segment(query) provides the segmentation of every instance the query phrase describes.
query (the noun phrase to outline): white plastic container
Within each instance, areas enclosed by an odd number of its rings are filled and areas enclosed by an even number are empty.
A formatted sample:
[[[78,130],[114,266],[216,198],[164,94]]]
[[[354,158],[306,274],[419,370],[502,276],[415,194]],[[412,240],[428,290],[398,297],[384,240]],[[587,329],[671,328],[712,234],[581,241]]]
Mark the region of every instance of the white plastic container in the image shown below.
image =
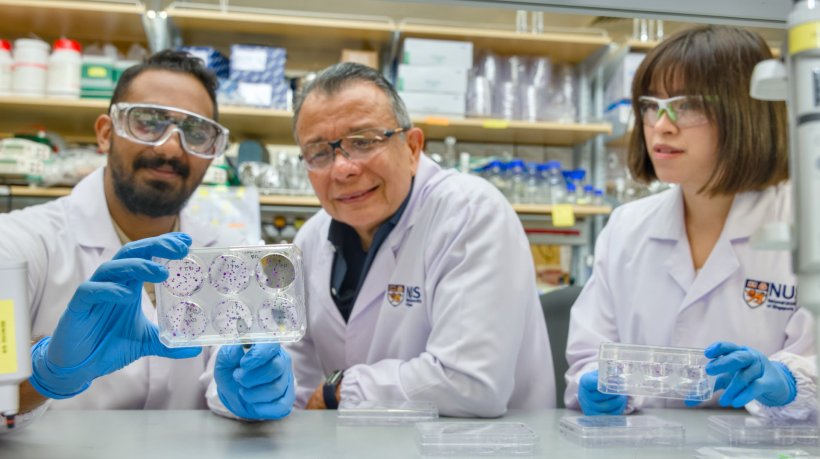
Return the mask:
[[[14,42],[12,81],[12,90],[15,95],[31,97],[44,97],[46,93],[47,71],[50,47],[46,42],[36,39],[19,39]]]
[[[711,399],[716,378],[706,374],[705,367],[709,360],[704,355],[704,349],[678,348],[612,343],[602,343],[599,348],[598,390],[603,393],[703,401]]]
[[[0,96],[6,96],[11,94],[12,74],[12,68],[13,60],[11,54],[11,43],[7,40],[0,40]]]
[[[453,422],[424,422],[416,424],[419,445],[422,456],[530,456],[535,455],[539,437],[524,423],[487,421],[455,421]]]
[[[355,426],[397,426],[426,421],[435,421],[438,417],[438,409],[434,403],[423,401],[390,401],[365,400],[361,401],[342,401],[338,408],[338,420],[340,425]]]
[[[19,394],[18,385],[29,377],[32,371],[30,353],[31,346],[30,339],[30,331],[29,308],[27,296],[27,270],[25,261],[7,260],[0,260],[0,292],[0,329],[4,332],[0,333],[0,414],[5,417],[6,424],[13,423],[14,416],[19,412]]]
[[[649,415],[636,415],[624,416],[564,416],[559,423],[559,431],[570,440],[584,447],[648,446],[682,446],[685,441],[685,427],[681,424],[668,421]]]
[[[746,446],[750,445],[773,446],[790,446],[794,445],[809,446],[817,446],[820,435],[820,427],[813,421],[783,420],[750,416],[740,416],[721,415],[708,417],[709,430],[711,435],[726,442],[731,446]]]
[[[81,85],[80,85],[82,66],[82,59],[81,48],[78,42],[65,38],[60,38],[54,42],[53,51],[49,60],[47,80],[47,93],[49,97],[67,98],[76,99],[80,97]]]

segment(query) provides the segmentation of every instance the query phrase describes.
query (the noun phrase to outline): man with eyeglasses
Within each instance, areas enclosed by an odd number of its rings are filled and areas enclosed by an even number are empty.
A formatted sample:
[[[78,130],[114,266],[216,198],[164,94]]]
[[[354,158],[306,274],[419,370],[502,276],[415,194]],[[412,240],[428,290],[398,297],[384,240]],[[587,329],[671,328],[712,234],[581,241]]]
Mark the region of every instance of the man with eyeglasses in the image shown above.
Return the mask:
[[[443,415],[493,417],[504,414],[508,408],[547,408],[555,405],[555,388],[549,343],[535,285],[532,257],[520,221],[503,196],[483,179],[442,169],[423,154],[424,134],[410,122],[405,106],[392,86],[379,72],[359,64],[345,63],[329,67],[304,89],[295,106],[294,132],[310,180],[323,208],[300,229],[295,242],[303,251],[308,283],[308,332],[301,342],[289,345],[297,381],[297,406],[316,409],[335,408],[340,402],[375,401],[432,401]]]
[[[222,154],[227,144],[228,130],[215,121],[218,116],[215,94],[217,79],[197,59],[183,52],[163,51],[124,72],[113,94],[109,113],[98,117],[95,128],[100,151],[108,153],[108,164],[82,180],[67,197],[0,216],[0,259],[27,261],[32,335],[39,338],[32,348],[33,376],[21,386],[21,421],[31,420],[45,409],[47,399],[54,399],[50,409],[191,409],[211,407],[220,414],[247,419],[275,419],[288,415],[294,399],[290,358],[278,345],[255,345],[246,352],[239,346],[223,346],[218,353],[210,348],[166,348],[158,339],[153,283],[165,281],[168,269],[152,261],[152,257],[179,259],[187,254],[189,246],[228,246],[244,242],[239,235],[222,234],[182,213],[182,208],[201,181],[212,159]]]

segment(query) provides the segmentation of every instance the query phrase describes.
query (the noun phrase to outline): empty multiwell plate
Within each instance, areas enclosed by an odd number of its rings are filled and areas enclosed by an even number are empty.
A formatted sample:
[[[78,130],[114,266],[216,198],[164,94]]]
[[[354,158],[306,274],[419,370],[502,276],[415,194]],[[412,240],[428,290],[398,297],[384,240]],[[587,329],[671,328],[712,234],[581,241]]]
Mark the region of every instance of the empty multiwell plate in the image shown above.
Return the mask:
[[[279,245],[191,249],[186,257],[179,260],[156,259],[169,270],[169,278],[164,282],[155,286],[160,339],[166,346],[174,347],[297,341],[303,337],[306,329],[304,282],[300,250],[295,246],[288,244]]]
[[[664,420],[652,415],[627,415],[610,416],[564,416],[559,423],[559,429],[568,439],[585,447],[644,446],[660,445],[665,446],[680,446],[684,444],[685,438],[685,428],[681,424]]]
[[[538,437],[529,427],[522,423],[510,422],[480,421],[454,421],[452,422],[423,422],[416,424],[420,449],[423,456],[527,456],[535,454],[538,441]]]
[[[598,390],[603,393],[703,401],[712,398],[715,377],[706,375],[705,366],[709,360],[704,355],[704,349],[662,347],[612,343],[602,343],[599,348]]]
[[[717,415],[708,417],[708,426],[711,435],[726,442],[732,446],[760,445],[765,446],[783,446],[800,445],[817,446],[820,430],[816,421],[783,420],[748,416]]]
[[[438,409],[434,403],[425,401],[388,401],[366,400],[364,401],[342,401],[338,408],[338,419],[340,424],[354,426],[395,425],[403,425],[426,421],[432,421],[438,418]]]

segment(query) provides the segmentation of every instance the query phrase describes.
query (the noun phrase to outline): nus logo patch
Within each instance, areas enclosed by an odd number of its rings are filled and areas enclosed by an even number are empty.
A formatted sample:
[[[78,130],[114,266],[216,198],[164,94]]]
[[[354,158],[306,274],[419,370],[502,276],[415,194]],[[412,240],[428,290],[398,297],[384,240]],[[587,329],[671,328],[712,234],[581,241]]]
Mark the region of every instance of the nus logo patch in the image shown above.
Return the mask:
[[[797,307],[797,294],[795,285],[786,284],[750,279],[746,279],[743,289],[743,298],[745,303],[751,308],[757,308],[764,305],[768,308],[785,311],[794,311]]]
[[[398,284],[389,284],[386,291],[388,303],[395,307],[404,302],[407,307],[411,307],[418,304],[421,304],[423,300],[422,289],[418,286],[414,286]]]

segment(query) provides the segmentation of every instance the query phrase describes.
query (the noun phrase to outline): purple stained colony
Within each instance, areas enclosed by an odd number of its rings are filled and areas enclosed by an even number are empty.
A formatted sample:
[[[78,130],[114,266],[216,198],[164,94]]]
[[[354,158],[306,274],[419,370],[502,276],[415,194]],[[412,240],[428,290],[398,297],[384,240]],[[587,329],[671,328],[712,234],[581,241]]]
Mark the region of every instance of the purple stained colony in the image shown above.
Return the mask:
[[[300,327],[298,317],[298,312],[292,300],[285,297],[278,297],[265,300],[260,307],[258,313],[259,322],[260,326],[266,330],[276,333],[282,333],[299,330]]]
[[[286,256],[279,254],[269,254],[260,259],[255,268],[257,281],[262,288],[268,290],[278,290],[287,288],[295,280],[296,274],[294,264]]]
[[[187,297],[192,295],[198,291],[202,286],[204,279],[204,271],[195,258],[187,257],[180,260],[169,260],[166,265],[170,276],[162,284],[171,294],[177,297]]]
[[[171,332],[172,336],[187,339],[193,339],[204,333],[207,327],[207,319],[205,313],[196,303],[188,301],[181,301],[168,310],[165,314],[165,319],[168,325],[167,329]]]
[[[253,315],[250,309],[243,303],[237,300],[230,299],[220,302],[216,307],[213,325],[220,335],[230,337],[237,337],[249,332],[253,324]]]
[[[213,260],[209,269],[209,277],[211,285],[219,292],[225,294],[235,294],[241,292],[249,285],[250,273],[246,263],[241,258],[231,255],[220,255]]]

